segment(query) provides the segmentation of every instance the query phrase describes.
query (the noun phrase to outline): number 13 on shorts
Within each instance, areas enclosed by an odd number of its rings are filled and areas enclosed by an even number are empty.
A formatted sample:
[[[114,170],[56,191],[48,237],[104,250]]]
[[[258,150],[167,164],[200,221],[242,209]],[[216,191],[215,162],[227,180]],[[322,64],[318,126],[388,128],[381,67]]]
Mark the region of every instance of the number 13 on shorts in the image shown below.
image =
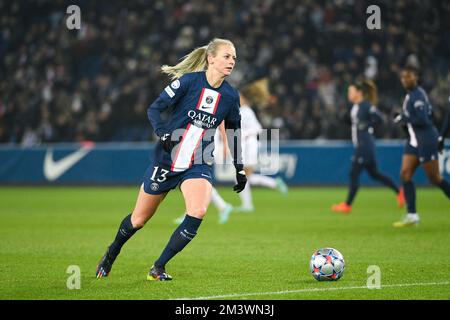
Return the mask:
[[[161,168],[160,172],[161,172],[159,176],[156,180],[158,182],[163,182],[167,179],[166,175],[171,171]],[[155,181],[156,176],[157,176],[159,168],[159,166],[155,166],[151,177],[150,179],[151,181]]]

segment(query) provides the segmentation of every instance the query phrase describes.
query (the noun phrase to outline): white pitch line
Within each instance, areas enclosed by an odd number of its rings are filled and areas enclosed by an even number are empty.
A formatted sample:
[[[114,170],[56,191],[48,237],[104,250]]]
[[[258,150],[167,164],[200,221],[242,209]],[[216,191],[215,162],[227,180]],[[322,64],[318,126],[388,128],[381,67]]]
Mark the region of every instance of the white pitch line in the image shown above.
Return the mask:
[[[173,300],[200,300],[217,299],[221,299],[237,297],[253,296],[270,295],[278,295],[294,293],[316,292],[329,291],[349,290],[358,289],[368,289],[368,286],[353,286],[351,287],[323,288],[313,288],[309,289],[289,290],[281,291],[265,292],[243,293],[228,294],[222,295],[209,296],[185,298],[177,298]],[[381,288],[400,287],[422,286],[441,285],[449,285],[450,282],[432,282],[428,283],[418,283],[400,284],[382,285]],[[370,290],[376,290],[375,288]]]

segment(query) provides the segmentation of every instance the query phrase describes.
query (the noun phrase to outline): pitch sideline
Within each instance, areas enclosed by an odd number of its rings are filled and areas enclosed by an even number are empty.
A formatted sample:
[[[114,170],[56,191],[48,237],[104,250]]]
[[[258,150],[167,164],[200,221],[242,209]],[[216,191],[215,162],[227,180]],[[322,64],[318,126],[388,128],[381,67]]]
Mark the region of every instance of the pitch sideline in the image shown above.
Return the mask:
[[[222,295],[209,296],[195,297],[176,298],[170,300],[198,300],[219,299],[223,299],[237,297],[253,296],[272,295],[279,295],[295,293],[310,292],[335,291],[344,290],[363,289],[367,289],[369,290],[367,286],[354,286],[350,287],[326,288],[314,288],[308,289],[290,290],[267,292],[241,293],[228,294]],[[397,287],[427,286],[434,285],[449,285],[450,282],[430,282],[428,283],[418,283],[400,284],[382,285],[380,289],[386,288]],[[376,289],[369,289],[372,290],[378,290]]]

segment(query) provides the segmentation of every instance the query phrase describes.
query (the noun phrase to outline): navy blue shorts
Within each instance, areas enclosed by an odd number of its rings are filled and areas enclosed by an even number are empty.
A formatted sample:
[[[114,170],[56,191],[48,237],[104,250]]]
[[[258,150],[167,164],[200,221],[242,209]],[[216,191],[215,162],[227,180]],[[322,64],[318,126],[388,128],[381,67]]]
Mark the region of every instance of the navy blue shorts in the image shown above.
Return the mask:
[[[356,163],[363,164],[367,164],[376,163],[376,161],[375,152],[372,150],[368,151],[366,150],[362,150],[358,148],[357,148],[352,156],[351,160]]]
[[[434,143],[419,144],[417,148],[413,146],[407,141],[405,145],[404,152],[404,154],[414,155],[415,156],[419,159],[420,163],[423,163],[438,159],[438,145],[437,141]]]
[[[149,194],[156,195],[165,193],[175,188],[187,179],[202,178],[208,180],[212,185],[212,166],[204,164],[199,165],[195,165],[185,171],[179,172],[171,172],[170,167],[162,166],[157,163],[151,163],[145,172],[143,179],[144,191]]]

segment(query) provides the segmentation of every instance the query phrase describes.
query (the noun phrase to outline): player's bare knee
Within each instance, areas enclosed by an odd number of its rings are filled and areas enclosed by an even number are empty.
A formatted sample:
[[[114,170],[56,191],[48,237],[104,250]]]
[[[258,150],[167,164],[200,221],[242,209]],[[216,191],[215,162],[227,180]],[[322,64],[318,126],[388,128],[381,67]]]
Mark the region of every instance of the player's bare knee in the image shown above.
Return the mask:
[[[442,179],[443,178],[439,175],[428,175],[428,178],[430,182],[434,185],[439,185],[441,183]]]
[[[204,208],[198,207],[200,208],[195,208],[189,211],[188,214],[188,215],[201,219],[205,216],[207,210]]]
[[[412,179],[412,175],[410,171],[411,170],[408,170],[402,169],[400,173],[400,178],[402,182],[407,182],[411,180]]]
[[[131,222],[134,228],[141,228],[145,225],[148,220],[149,219],[145,219],[143,216],[139,215],[132,214],[131,218]]]

